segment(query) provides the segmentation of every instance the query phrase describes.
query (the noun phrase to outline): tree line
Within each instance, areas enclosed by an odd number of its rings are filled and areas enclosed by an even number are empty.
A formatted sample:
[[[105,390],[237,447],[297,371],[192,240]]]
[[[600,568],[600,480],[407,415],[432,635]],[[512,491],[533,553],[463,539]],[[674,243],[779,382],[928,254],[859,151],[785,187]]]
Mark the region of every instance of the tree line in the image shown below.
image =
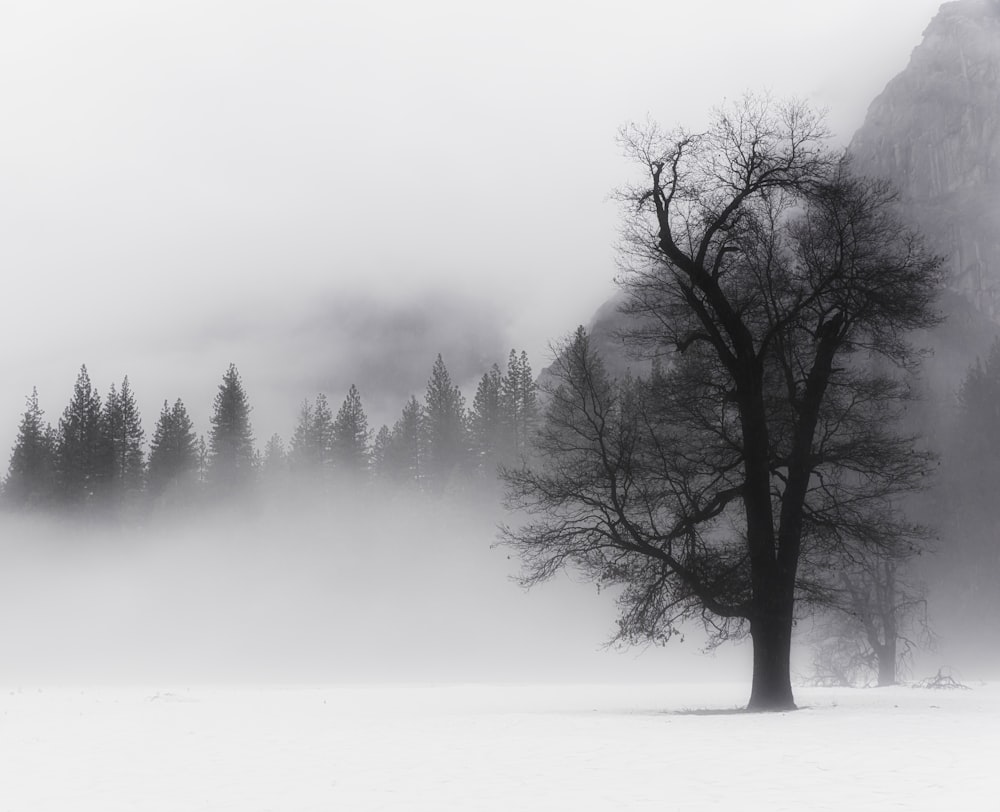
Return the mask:
[[[71,399],[55,426],[45,420],[36,388],[31,391],[19,425],[2,491],[3,504],[9,509],[123,512],[245,493],[251,486],[390,484],[438,495],[460,483],[493,481],[498,466],[513,464],[528,453],[530,433],[538,414],[536,387],[527,353],[511,350],[504,371],[495,363],[480,378],[471,407],[449,373],[440,353],[434,362],[422,402],[412,394],[395,423],[372,432],[357,386],[352,386],[335,414],[325,393],[303,402],[288,443],[277,433],[257,448],[250,418],[252,407],[237,367],[231,364],[222,377],[214,400],[207,437],[197,433],[184,401],[164,402],[148,443],[134,393],[127,376],[102,397],[93,385],[85,365],[80,369]]]

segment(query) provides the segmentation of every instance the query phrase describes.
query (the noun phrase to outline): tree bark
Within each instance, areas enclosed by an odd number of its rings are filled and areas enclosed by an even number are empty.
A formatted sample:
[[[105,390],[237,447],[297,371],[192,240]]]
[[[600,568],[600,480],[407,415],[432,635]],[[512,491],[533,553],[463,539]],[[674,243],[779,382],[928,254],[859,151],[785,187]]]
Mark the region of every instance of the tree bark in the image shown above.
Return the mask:
[[[880,596],[880,608],[884,638],[884,645],[877,650],[878,658],[878,687],[895,685],[897,681],[896,669],[898,632],[896,620],[896,610],[897,600],[895,574],[895,564],[890,560],[886,560],[883,565],[881,574],[884,578],[882,589],[877,591]]]
[[[888,644],[878,652],[878,687],[884,687],[896,685],[896,667],[895,644]]]
[[[790,656],[792,629],[792,613],[790,605],[786,611],[773,611],[762,615],[751,622],[751,635],[753,647],[753,671],[751,695],[747,709],[751,711],[783,711],[796,709],[792,692],[790,672]]]

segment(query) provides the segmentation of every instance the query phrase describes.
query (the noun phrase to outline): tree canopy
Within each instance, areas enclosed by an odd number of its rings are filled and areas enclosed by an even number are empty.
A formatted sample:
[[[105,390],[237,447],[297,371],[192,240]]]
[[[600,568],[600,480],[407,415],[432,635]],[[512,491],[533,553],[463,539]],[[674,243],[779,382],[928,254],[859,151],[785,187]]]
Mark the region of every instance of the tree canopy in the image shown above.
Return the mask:
[[[918,487],[930,457],[914,449],[914,437],[896,432],[900,409],[912,393],[906,375],[918,362],[906,334],[934,324],[940,263],[896,216],[894,193],[885,183],[852,175],[849,160],[826,150],[821,120],[804,105],[750,98],[718,111],[705,133],[663,132],[653,125],[623,131],[624,148],[641,170],[641,179],[620,193],[627,212],[621,278],[630,324],[623,338],[635,353],[658,362],[647,377],[611,381],[581,330],[559,356],[542,433],[540,463],[506,472],[510,505],[532,515],[527,525],[505,529],[505,537],[523,556],[526,583],[535,583],[569,564],[601,582],[622,585],[619,638],[668,639],[685,619],[701,618],[718,637],[750,633],[755,650],[751,709],[793,708],[789,663],[795,607],[823,600],[830,572],[856,546],[905,546],[921,536],[896,510],[896,497]]]

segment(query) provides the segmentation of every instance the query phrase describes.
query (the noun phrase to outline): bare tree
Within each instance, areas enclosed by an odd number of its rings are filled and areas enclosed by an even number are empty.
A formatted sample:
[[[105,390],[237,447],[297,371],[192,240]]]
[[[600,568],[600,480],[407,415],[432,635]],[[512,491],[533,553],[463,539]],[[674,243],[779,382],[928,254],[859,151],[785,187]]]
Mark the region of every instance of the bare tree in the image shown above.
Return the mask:
[[[905,562],[880,550],[871,550],[853,564],[839,572],[837,595],[829,610],[819,617],[814,627],[814,677],[818,683],[845,685],[874,682],[880,687],[898,684],[900,670],[908,665],[915,650],[932,646],[934,638],[928,619],[924,588],[906,575]]]
[[[539,439],[541,465],[506,473],[509,506],[531,514],[524,527],[503,529],[504,537],[523,557],[527,585],[542,580],[566,564],[577,567],[599,582],[623,586],[618,638],[664,640],[686,619],[700,616],[719,639],[749,633],[755,649],[750,709],[793,708],[789,661],[795,609],[830,600],[828,570],[857,548],[899,547],[921,536],[896,510],[896,497],[919,486],[929,458],[894,428],[910,391],[905,373],[918,363],[905,333],[933,325],[939,263],[894,216],[894,193],[881,182],[853,177],[848,162],[824,150],[821,122],[805,106],[748,98],[738,107],[720,111],[705,134],[662,133],[653,125],[624,132],[625,148],[642,169],[644,180],[621,194],[629,208],[621,278],[632,326],[624,337],[632,348],[662,362],[648,379],[611,382],[581,331],[566,348],[556,369],[544,428]]]

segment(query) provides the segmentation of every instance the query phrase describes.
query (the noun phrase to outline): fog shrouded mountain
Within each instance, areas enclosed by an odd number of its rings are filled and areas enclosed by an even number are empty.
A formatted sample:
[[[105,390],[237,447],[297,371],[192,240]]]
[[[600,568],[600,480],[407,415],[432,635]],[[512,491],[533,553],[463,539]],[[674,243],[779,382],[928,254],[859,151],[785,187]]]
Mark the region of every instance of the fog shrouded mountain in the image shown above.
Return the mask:
[[[921,43],[914,48],[909,63],[871,104],[864,122],[849,145],[858,172],[888,179],[897,188],[905,215],[944,260],[946,292],[940,306],[947,319],[925,342],[933,350],[926,363],[929,398],[941,417],[957,402],[957,392],[966,371],[980,357],[984,357],[1000,328],[1000,4],[994,0],[961,0],[944,4],[926,28]]]
[[[984,0],[964,0],[944,4],[927,28],[906,69],[893,79],[871,105],[865,121],[850,145],[859,172],[889,178],[899,190],[908,215],[931,244],[947,261],[947,284],[993,321],[1000,321],[1000,3]]]

